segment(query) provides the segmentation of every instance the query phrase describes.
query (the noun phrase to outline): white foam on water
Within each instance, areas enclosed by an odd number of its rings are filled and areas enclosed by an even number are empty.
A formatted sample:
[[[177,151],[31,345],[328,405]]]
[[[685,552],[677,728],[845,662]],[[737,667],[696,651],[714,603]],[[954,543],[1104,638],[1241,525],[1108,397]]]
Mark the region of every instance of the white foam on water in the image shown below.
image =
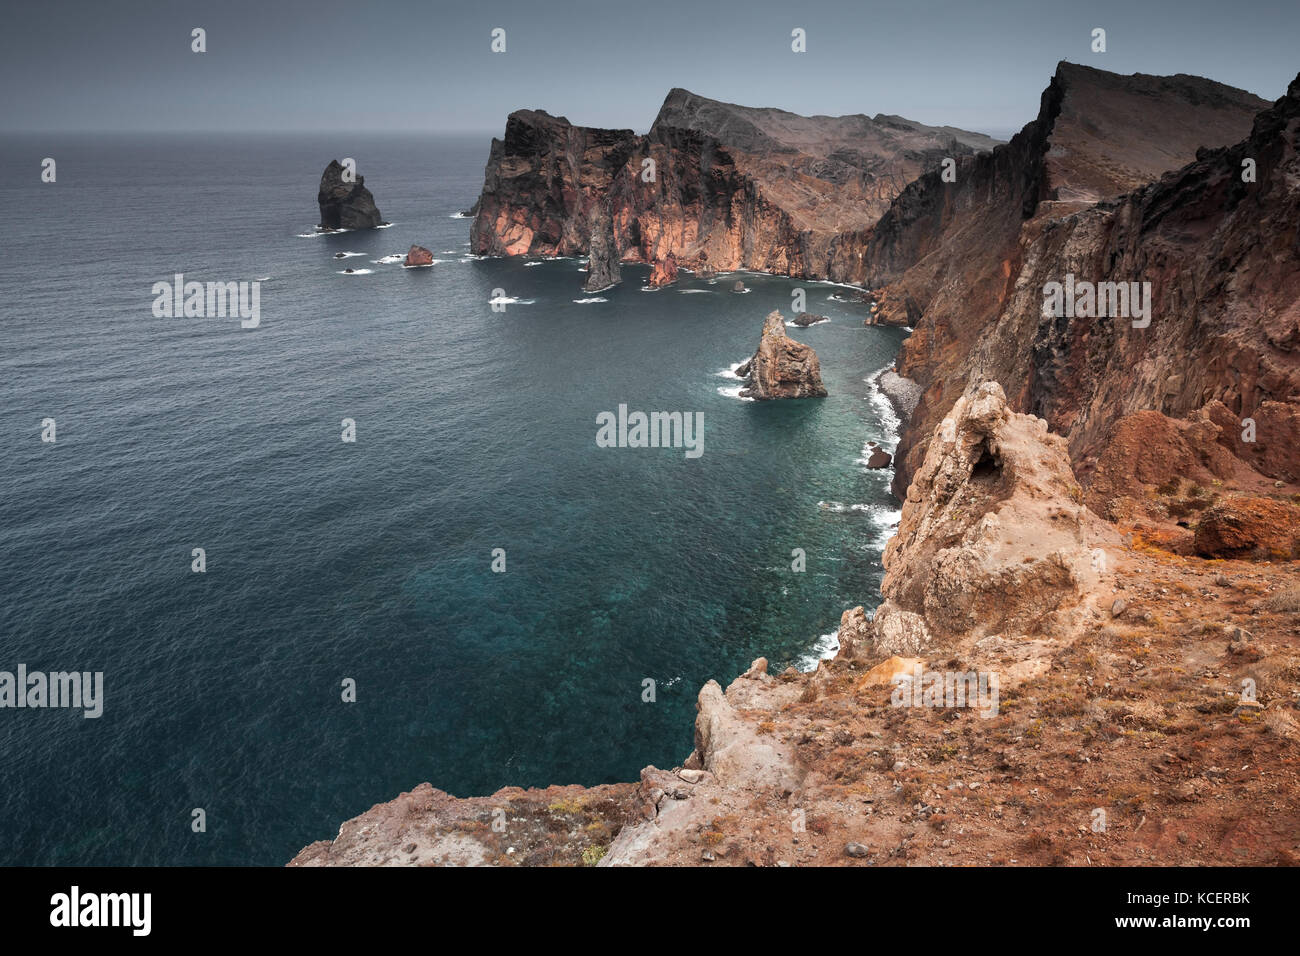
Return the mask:
[[[725,369],[719,370],[713,374],[716,376],[732,378],[736,378],[736,371],[749,359],[746,359],[735,363]]]
[[[351,229],[342,228],[327,231],[321,230],[314,230],[310,232],[300,234],[296,234],[296,238],[315,238],[323,236],[336,235],[351,232]]]
[[[347,251],[349,252],[335,253],[333,258],[339,259],[344,258],[357,257],[365,255],[364,253]]]
[[[608,302],[607,298],[597,296],[593,297],[571,300],[577,304],[587,304]]]
[[[739,395],[744,385],[738,385],[733,387],[717,387],[717,393],[723,396],[750,402],[757,400],[752,397]]]
[[[894,368],[892,364],[874,372],[865,380],[869,386],[868,394],[866,399],[871,405],[873,411],[877,414],[887,436],[897,440],[902,422],[893,404],[878,383],[880,377],[884,372]]]
[[[406,256],[402,254],[392,254],[376,260],[372,260],[372,264],[390,264],[400,262],[404,262]]]
[[[344,270],[337,273],[341,275],[365,275],[372,274],[374,270],[362,268],[364,269],[357,269],[349,271]]]
[[[681,294],[712,294],[713,290],[691,289],[681,289],[677,291]]]
[[[801,672],[809,672],[816,669],[820,661],[832,659],[839,652],[838,628],[830,633],[819,636],[807,653],[802,656],[796,661],[794,666]]]
[[[511,297],[500,297],[489,300],[489,304],[494,305],[532,304],[535,304],[536,299],[523,299]]]
[[[458,212],[453,214],[448,218],[455,219],[468,219],[473,217],[467,215],[463,212]]]
[[[532,261],[528,261],[523,264],[527,267],[539,266],[544,263],[540,260],[536,260]]]

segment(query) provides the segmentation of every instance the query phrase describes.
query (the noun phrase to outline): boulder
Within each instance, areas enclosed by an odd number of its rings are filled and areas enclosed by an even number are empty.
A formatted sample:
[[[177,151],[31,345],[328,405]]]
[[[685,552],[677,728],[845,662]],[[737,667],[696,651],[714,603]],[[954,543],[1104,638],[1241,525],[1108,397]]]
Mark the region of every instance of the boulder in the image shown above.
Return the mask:
[[[1300,558],[1300,508],[1272,499],[1242,496],[1218,501],[1203,512],[1195,530],[1194,547],[1197,554],[1211,558],[1237,558],[1269,560],[1289,560]]]
[[[857,683],[857,689],[861,690],[872,687],[892,685],[898,675],[912,675],[918,666],[923,670],[926,662],[920,658],[892,656],[883,662],[870,669]]]
[[[866,467],[873,469],[879,469],[888,468],[892,462],[892,456],[881,448],[874,442],[869,442],[867,448]]]
[[[433,263],[433,255],[431,251],[421,246],[413,244],[410,248],[403,265],[410,267],[417,266],[431,266]]]
[[[829,321],[827,316],[804,312],[799,312],[793,320],[796,326],[805,327],[824,321]]]

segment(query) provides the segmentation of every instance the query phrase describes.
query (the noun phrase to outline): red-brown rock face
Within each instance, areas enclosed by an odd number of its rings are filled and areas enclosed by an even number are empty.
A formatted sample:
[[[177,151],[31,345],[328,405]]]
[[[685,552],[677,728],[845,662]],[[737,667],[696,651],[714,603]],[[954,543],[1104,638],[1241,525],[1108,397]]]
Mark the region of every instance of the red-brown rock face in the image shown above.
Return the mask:
[[[1300,558],[1300,509],[1288,504],[1265,498],[1239,497],[1215,504],[1205,511],[1197,524],[1194,541],[1196,552],[1204,557],[1225,558],[1255,558],[1287,561]]]
[[[901,496],[924,454],[924,441],[973,375],[1002,382],[1012,407],[1046,418],[1053,430],[1069,435],[1076,460],[1119,415],[1144,408],[1173,409],[1157,392],[1170,384],[1156,379],[1190,367],[1190,356],[1149,367],[1141,388],[1131,388],[1143,358],[1124,347],[1140,341],[1109,322],[1043,321],[1043,285],[1073,275],[1096,282],[1123,276],[1152,281],[1165,323],[1146,332],[1147,343],[1160,349],[1183,338],[1198,301],[1216,292],[1188,274],[1175,294],[1163,280],[1208,250],[1204,216],[1223,217],[1227,196],[1180,194],[1170,180],[1119,213],[1112,200],[1196,159],[1198,147],[1232,144],[1248,134],[1255,114],[1267,104],[1250,94],[1196,77],[1121,76],[1063,63],[1043,95],[1040,115],[1005,146],[959,163],[954,183],[944,183],[938,172],[927,172],[902,193],[872,231],[839,240],[832,270],[834,278],[879,285],[879,315],[916,326],[896,362],[899,372],[925,389],[896,453],[895,493]],[[1154,262],[1167,254],[1152,232],[1168,235],[1168,251],[1182,247],[1181,265],[1161,275]],[[1106,385],[1098,403],[1081,410],[1083,379]],[[1174,389],[1206,391],[1216,375],[1210,372],[1195,384],[1176,382]],[[1232,361],[1235,350],[1219,356],[1219,364]],[[1110,363],[1107,373],[1089,363]],[[1170,212],[1179,221],[1162,226]]]
[[[1147,408],[1178,419],[1193,418],[1203,407],[1220,428],[1219,444],[1270,477],[1292,481],[1299,470],[1294,443],[1300,390],[1300,83],[1293,83],[1289,94],[1256,118],[1251,134],[1232,147],[1201,151],[1196,161],[1114,202],[1045,223],[1022,236],[1023,262],[1002,314],[972,356],[972,367],[1016,390],[1023,405],[1068,437],[1077,472],[1087,482],[1092,464],[1104,451],[1122,417]],[[1149,284],[1149,316],[1044,316],[1044,286],[1070,273],[1098,282]],[[1243,181],[1243,170],[1254,167],[1253,181]]]
[[[997,143],[987,137],[949,127],[928,127],[893,116],[804,117],[778,110],[736,107],[673,89],[648,134],[577,127],[541,111],[523,110],[510,115],[503,140],[494,140],[471,234],[473,252],[496,255],[586,255],[594,207],[606,202],[614,219],[615,244],[623,261],[658,263],[671,257],[680,265],[703,271],[745,268],[816,278],[827,276],[833,241],[843,231],[864,229],[876,221],[906,184],[945,157],[968,157]]]

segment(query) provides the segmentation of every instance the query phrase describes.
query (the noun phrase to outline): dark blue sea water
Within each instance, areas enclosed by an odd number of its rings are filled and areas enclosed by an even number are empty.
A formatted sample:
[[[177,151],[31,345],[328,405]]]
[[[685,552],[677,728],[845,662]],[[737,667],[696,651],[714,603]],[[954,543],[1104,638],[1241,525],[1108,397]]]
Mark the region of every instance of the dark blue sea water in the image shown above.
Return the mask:
[[[829,399],[761,405],[723,394],[736,383],[718,375],[753,352],[766,312],[790,307],[791,280],[747,275],[748,296],[692,278],[667,291],[639,292],[646,270],[626,269],[624,284],[585,303],[579,261],[470,260],[466,254],[469,220],[451,217],[476,199],[489,144],[480,138],[8,138],[0,144],[4,221],[0,295],[0,669],[104,671],[106,701],[99,720],[63,710],[0,710],[0,864],[279,864],[350,817],[423,781],[462,796],[504,786],[633,780],[644,764],[674,765],[690,752],[695,693],[709,677],[727,683],[756,656],[811,666],[848,605],[876,602],[882,546],[895,510],[884,472],[867,472],[858,460],[867,439],[892,444],[891,417],[866,380],[892,360],[902,332],[861,326],[862,307],[829,300],[836,288],[804,282],[809,309],[833,320],[792,334],[819,350]],[[154,318],[152,284],[180,272],[194,281],[263,281],[257,330],[228,318]],[[314,238],[316,182],[329,158],[354,156],[391,228]],[[703,413],[704,451],[596,448],[596,416],[623,403],[634,409]],[[440,260],[422,271],[376,261],[418,241]],[[495,314],[487,302],[497,287],[518,301]],[[43,157],[57,159],[57,183],[39,182]],[[42,419],[56,419],[57,443],[41,443]],[[206,549],[207,573],[191,573],[193,548]],[[791,572],[792,548],[806,549],[807,572]],[[341,419],[357,421],[357,442],[341,442]],[[192,809],[206,810],[207,833],[191,832]],[[506,550],[506,573],[491,572],[493,548]],[[343,679],[356,680],[357,702],[341,701]],[[656,681],[657,702],[642,702],[644,679]]]

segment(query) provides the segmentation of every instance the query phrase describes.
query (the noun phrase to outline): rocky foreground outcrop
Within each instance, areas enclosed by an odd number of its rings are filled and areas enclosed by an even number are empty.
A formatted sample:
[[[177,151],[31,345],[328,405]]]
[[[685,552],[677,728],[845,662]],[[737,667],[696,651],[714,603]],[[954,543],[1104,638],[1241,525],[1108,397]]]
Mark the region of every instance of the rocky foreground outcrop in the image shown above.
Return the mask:
[[[336,160],[331,160],[322,175],[318,192],[318,202],[320,217],[318,228],[325,230],[374,228],[384,224],[371,192],[364,186],[364,176],[357,174],[354,181],[346,181],[345,176],[345,167]]]
[[[1096,579],[1094,550],[1119,539],[1087,508],[1073,474],[1065,440],[1049,433],[1043,420],[1009,411],[1001,386],[988,381],[959,399],[929,442],[927,456],[909,488],[897,534],[886,544],[881,604],[873,621],[875,647],[885,653],[903,655],[929,651],[934,645],[994,633],[1060,634],[1069,630],[1063,618],[1073,612]]]
[[[766,317],[758,348],[752,358],[737,368],[735,375],[746,380],[746,384],[739,394],[743,397],[765,400],[825,397],[827,393],[821,379],[819,358],[811,347],[787,337],[784,317],[779,311],[774,311]]]
[[[873,224],[907,183],[945,158],[967,157],[996,145],[995,139],[950,127],[929,127],[894,116],[803,117],[779,110],[740,107],[675,89],[669,93],[649,133],[580,127],[540,110],[523,110],[510,114],[503,138],[493,141],[470,238],[473,253],[492,255],[589,255],[592,235],[606,235],[595,221],[604,207],[613,219],[613,245],[620,261],[662,264],[669,262],[700,272],[746,268],[816,278],[826,277],[833,239],[845,229],[861,229]]]

